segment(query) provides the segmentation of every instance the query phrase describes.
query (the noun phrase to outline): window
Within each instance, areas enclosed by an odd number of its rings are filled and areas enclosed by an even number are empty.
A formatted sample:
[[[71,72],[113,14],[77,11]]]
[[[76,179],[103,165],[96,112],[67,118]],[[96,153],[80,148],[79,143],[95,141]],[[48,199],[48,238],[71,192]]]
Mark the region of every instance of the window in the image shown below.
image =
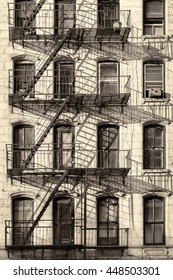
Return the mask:
[[[164,202],[163,198],[159,197],[150,197],[144,199],[144,244],[147,245],[155,245],[164,244]]]
[[[34,63],[33,63],[29,61],[20,61],[14,63],[14,94],[17,93],[23,94],[25,93],[25,89],[30,82],[32,81],[35,74],[35,68]],[[31,93],[30,91],[30,97],[34,97],[34,88]]]
[[[118,167],[119,157],[119,129],[117,126],[111,125],[102,125],[98,126],[98,167],[103,168],[116,168]]]
[[[54,167],[57,168],[63,168],[72,167],[74,164],[74,147],[75,149],[74,142],[74,127],[69,125],[62,125],[60,126],[56,126],[54,129]]]
[[[14,199],[13,200],[13,245],[21,245],[26,241],[25,239],[27,235],[27,233],[32,223],[34,210],[34,206],[33,208],[34,203],[33,199],[29,198],[16,198]],[[26,244],[28,245],[32,244],[32,234],[27,241]]]
[[[164,168],[165,164],[165,160],[164,137],[164,128],[161,126],[157,125],[151,126],[153,125],[144,127],[144,168],[147,169],[159,169]]]
[[[15,125],[13,131],[13,168],[20,168],[22,164],[27,158],[29,155],[34,144],[34,127],[30,125]],[[32,159],[28,167],[33,168],[33,159]]]
[[[53,208],[53,219],[54,237],[54,244],[73,244],[74,242],[74,202],[73,198],[69,197],[62,197],[54,199]]]
[[[74,93],[74,64],[72,63],[58,63],[58,62],[54,64],[54,97],[57,98],[65,98]]]
[[[115,21],[119,21],[119,0],[114,0],[110,1],[106,0],[99,0],[98,3],[98,27],[103,28],[113,28],[114,24]]]
[[[24,26],[26,21],[29,16],[31,12],[31,11],[35,9],[35,5],[36,5],[35,1],[29,0],[30,1],[19,0],[15,0],[15,27],[19,28],[19,32],[21,32],[21,30],[20,28]],[[35,27],[35,21],[32,21],[29,28],[25,30],[25,33],[33,34],[34,33],[35,35],[35,30],[34,25]]]
[[[113,197],[102,197],[97,199],[98,222],[98,245],[118,245],[119,241],[118,234],[118,227],[119,229],[118,222],[118,199]]]
[[[69,28],[74,28],[75,20],[75,1],[73,0],[54,0],[55,5],[54,22],[55,33],[57,34],[57,33],[61,35],[62,33],[62,35],[67,32]]]
[[[163,35],[164,33],[164,1],[162,0],[144,0],[144,35]]]
[[[145,63],[144,66],[144,98],[157,98],[157,99],[166,97],[165,96],[164,83],[164,66],[162,63],[156,62],[158,63]]]
[[[101,96],[109,96],[114,95],[119,96],[119,78],[118,67],[118,63],[114,62],[101,62],[98,64],[99,76],[99,91]]]

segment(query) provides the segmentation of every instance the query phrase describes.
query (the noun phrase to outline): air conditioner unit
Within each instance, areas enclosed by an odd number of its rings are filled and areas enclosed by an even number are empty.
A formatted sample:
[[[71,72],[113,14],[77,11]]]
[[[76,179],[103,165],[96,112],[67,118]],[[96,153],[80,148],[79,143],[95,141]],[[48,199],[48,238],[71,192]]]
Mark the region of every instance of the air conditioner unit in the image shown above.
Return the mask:
[[[113,24],[113,29],[120,28],[121,28],[122,23],[119,21],[114,21]]]
[[[149,97],[162,97],[162,89],[160,88],[150,88],[149,91]]]

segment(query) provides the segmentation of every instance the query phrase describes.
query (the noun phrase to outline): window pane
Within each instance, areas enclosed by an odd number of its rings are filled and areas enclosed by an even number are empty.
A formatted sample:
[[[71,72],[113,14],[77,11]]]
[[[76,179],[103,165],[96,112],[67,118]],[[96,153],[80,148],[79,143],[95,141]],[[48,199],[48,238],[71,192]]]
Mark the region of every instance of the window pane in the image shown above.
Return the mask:
[[[155,146],[158,147],[163,147],[163,129],[161,127],[157,127],[155,130]]]
[[[164,233],[163,235],[164,231],[164,225],[162,224],[155,224],[155,244],[163,244],[164,238]]]
[[[153,240],[154,234],[154,225],[152,224],[145,224],[145,243],[148,244],[153,244],[154,242],[154,238]]]
[[[155,149],[155,153],[154,157],[155,163],[155,168],[163,168],[163,150],[161,149]]]
[[[159,199],[155,199],[155,221],[159,222],[157,221],[162,221],[164,220],[163,213],[163,200]]]
[[[154,168],[154,150],[152,149],[145,149],[144,157],[144,161],[145,163],[144,168]]]
[[[99,210],[99,215],[98,219],[99,217],[99,222],[103,222],[108,221],[108,208],[107,201],[103,200],[100,200],[98,201],[99,205],[98,212]]]
[[[154,200],[152,199],[148,199],[146,200],[145,201],[145,210],[144,208],[145,212],[145,221],[148,222],[153,222],[154,220]]]
[[[145,128],[145,147],[154,147],[154,129],[150,127],[149,128]]]
[[[116,63],[100,63],[100,73],[101,79],[104,79],[112,77],[116,77],[118,74],[118,64]]]
[[[159,1],[148,1],[150,2],[145,2],[145,18],[162,18],[163,16],[163,2]]]

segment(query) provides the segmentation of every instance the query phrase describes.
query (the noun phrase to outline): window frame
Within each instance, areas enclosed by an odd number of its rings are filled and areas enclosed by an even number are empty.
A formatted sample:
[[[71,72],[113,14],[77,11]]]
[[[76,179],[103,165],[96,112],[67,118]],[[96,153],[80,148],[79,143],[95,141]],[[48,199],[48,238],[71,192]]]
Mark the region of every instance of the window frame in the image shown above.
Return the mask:
[[[165,198],[158,196],[146,196],[148,197],[144,197],[143,202],[143,241],[144,245],[149,246],[165,245]],[[146,221],[146,202],[150,200],[153,200],[154,208],[153,206],[153,211],[154,221],[150,222],[151,221]],[[155,214],[156,210],[155,203],[155,199],[160,199],[158,200],[162,201],[162,208],[163,220],[158,222],[156,220]],[[156,236],[155,235],[156,228],[155,230],[155,225],[156,225],[159,224],[163,225],[163,231],[162,240],[164,240],[160,243],[156,243],[155,240]],[[147,224],[154,225],[153,238],[153,242],[146,242],[146,231],[145,229]]]
[[[120,137],[120,131],[119,126],[112,124],[101,124],[97,126],[97,164],[98,168],[118,168],[119,166],[119,155]],[[117,148],[105,148],[103,144],[103,133],[106,132],[109,134],[112,132],[110,130],[111,128],[117,132],[116,139],[115,138]],[[109,156],[112,150],[112,152],[117,152],[117,157],[115,162],[114,163],[116,167],[111,167],[109,163]],[[107,160],[104,155],[106,150],[107,151],[106,158],[107,156]],[[109,144],[110,144],[110,142],[106,143]]]
[[[17,205],[15,205],[17,201],[22,201],[24,206],[24,202],[26,201],[30,201],[30,204],[32,208],[31,213],[31,218],[34,214],[34,199],[30,197],[25,197],[26,196],[22,197],[16,197],[12,199],[12,244],[14,245],[22,245],[21,243],[19,244],[16,241],[16,236],[15,227],[17,223],[17,229],[22,229],[20,233],[19,231],[19,235],[22,235],[22,238],[19,239],[20,242],[24,241],[26,236],[24,231],[26,226],[28,227],[28,220],[26,219],[24,219],[26,211],[23,211],[28,209],[24,207],[23,207],[22,212],[23,219],[21,220],[15,218],[16,209],[15,211],[16,206]],[[32,245],[34,240],[33,239],[33,233],[29,238],[26,243],[26,245]],[[31,220],[31,224],[32,226],[32,222]],[[18,211],[19,213],[19,208]],[[21,210],[20,213],[21,215]]]
[[[75,213],[75,203],[74,198],[70,196],[65,196],[64,195],[54,198],[53,203],[53,243],[54,245],[61,244],[74,244],[75,236],[75,229],[74,225],[75,225],[74,221]],[[63,220],[61,215],[62,211],[61,205],[59,204],[58,206],[58,201],[62,202],[61,204],[63,204],[63,200],[71,200],[70,203],[65,203],[64,201],[64,205],[69,207],[70,205],[70,210],[71,212],[69,217],[68,220]],[[68,231],[70,239],[66,239],[65,238],[62,234],[62,231],[69,229]],[[56,215],[58,214],[59,216],[57,217]],[[58,226],[58,222],[59,224],[59,229]],[[67,207],[66,212],[68,209]]]
[[[18,85],[19,84],[26,85],[34,78],[35,74],[35,63],[33,61],[29,60],[15,60],[13,66],[13,94],[21,93],[25,94],[25,90],[20,87],[19,86],[19,90],[17,89]],[[28,65],[31,65],[32,67],[32,69],[28,69],[28,71],[34,72],[33,73],[33,75],[28,77],[30,77],[30,79],[28,79],[28,78],[27,69],[26,69]],[[34,98],[35,96],[35,86],[33,86],[33,88],[29,94],[28,94],[30,98]],[[16,66],[20,66],[23,65],[25,66],[25,69],[16,69]],[[18,71],[23,71],[23,75],[17,76],[16,72]],[[21,83],[20,81],[21,79]]]
[[[69,96],[74,94],[75,90],[75,66],[73,61],[67,61],[63,60],[65,61],[55,61],[54,64],[54,98],[65,98],[69,97]],[[66,85],[70,90],[68,90],[69,92],[69,94],[62,93],[61,91],[62,83],[61,78],[64,77],[66,78],[66,76],[62,76],[61,73],[62,69],[60,68],[63,66],[70,66],[72,71],[72,76],[70,77],[72,80],[72,82],[68,81]]]
[[[161,61],[148,61],[143,64],[143,98],[148,99],[146,98],[151,99],[157,100],[158,99],[160,100],[165,98],[165,66],[163,62]],[[160,81],[155,80],[151,81],[148,81],[147,78],[147,66],[158,66],[158,65],[162,67],[161,73],[162,75],[162,80]],[[154,87],[147,88],[147,83],[156,83],[156,86]],[[160,88],[161,90],[161,96],[157,95],[157,92]],[[157,83],[160,84],[162,83],[162,87],[157,86]],[[154,94],[154,89],[156,89],[156,94]],[[152,94],[152,90],[153,88],[153,92]]]
[[[55,169],[59,168],[61,169],[65,168],[70,167],[74,167],[75,161],[75,128],[73,125],[69,124],[62,124],[54,126],[53,146],[54,148],[54,156],[53,165]],[[67,133],[68,132],[72,133],[72,136],[71,149],[65,149],[62,150],[63,145],[62,138],[63,132]],[[71,152],[71,165],[69,166],[68,164],[67,166],[63,164],[63,152],[64,150],[66,151],[70,150]]]
[[[154,125],[145,125],[143,129],[143,168],[146,169],[152,170],[159,169],[165,169],[166,163],[166,138],[165,140],[166,134],[165,127],[161,125],[157,124],[152,124]],[[153,147],[151,146],[146,145],[146,139],[145,132],[146,134],[146,129],[150,129],[149,128],[157,130],[155,129],[157,128],[162,129],[162,146],[157,146],[153,145]],[[156,167],[156,156],[153,154],[153,158],[151,162],[155,163],[153,167],[148,167],[146,163],[146,158],[145,154],[146,150],[151,150],[149,149],[153,150],[153,153],[156,151],[157,151],[157,149],[162,151],[162,158],[161,156],[162,162],[162,167]],[[156,140],[155,132],[154,133],[154,139],[153,137],[154,145]]]
[[[26,160],[34,146],[35,140],[35,128],[33,125],[27,124],[17,124],[13,126],[13,140],[12,138],[13,146],[13,160],[12,164],[13,168],[20,168],[24,159],[22,159],[22,154],[24,154],[24,156],[25,160]],[[30,144],[27,146],[26,147],[25,140],[26,140],[25,137],[26,133],[25,129],[26,129],[29,128],[31,129],[32,138],[31,136],[31,144]],[[29,168],[34,168],[34,159],[33,157],[31,161],[29,164]],[[23,144],[20,143],[20,131],[19,133],[20,128],[22,132]],[[16,138],[18,138],[18,141],[16,141]],[[15,134],[17,133],[18,135]]]
[[[97,66],[97,76],[98,92],[101,97],[110,97],[111,95],[115,96],[120,97],[120,65],[117,61],[101,60],[103,61],[98,61]],[[101,65],[105,65],[103,64],[107,65],[112,64],[116,65],[117,73],[117,75],[115,76],[108,76],[108,78],[103,76],[101,76]],[[101,91],[101,83],[103,82],[112,84],[116,83],[116,91],[113,93],[108,93],[103,90],[103,94]],[[114,78],[116,79],[113,79]]]
[[[118,246],[119,244],[119,200],[117,197],[109,196],[101,196],[97,198],[97,245],[105,245]],[[110,200],[113,199],[116,203],[117,208],[116,216],[114,221],[110,220],[110,213],[109,209],[110,204],[109,200]],[[106,215],[107,219],[104,221],[100,221],[99,216],[100,218],[100,202],[102,201],[106,202],[108,211],[107,211]],[[112,231],[113,228],[109,226],[114,223],[115,227],[115,236],[110,236],[111,231]],[[106,233],[106,237],[100,237],[100,230],[105,231]],[[106,225],[105,229],[100,228],[100,225]],[[114,242],[115,240],[115,244]]]
[[[161,36],[165,34],[165,1],[163,0],[143,0],[143,35],[145,36],[149,35],[150,36]],[[147,2],[151,2],[153,1],[162,2],[163,4],[163,16],[161,17],[155,18],[149,17],[151,18],[146,18],[145,15],[145,6]],[[163,26],[162,31],[163,29],[163,34],[146,34],[145,29],[145,27],[146,25],[151,26],[153,31],[154,26]]]

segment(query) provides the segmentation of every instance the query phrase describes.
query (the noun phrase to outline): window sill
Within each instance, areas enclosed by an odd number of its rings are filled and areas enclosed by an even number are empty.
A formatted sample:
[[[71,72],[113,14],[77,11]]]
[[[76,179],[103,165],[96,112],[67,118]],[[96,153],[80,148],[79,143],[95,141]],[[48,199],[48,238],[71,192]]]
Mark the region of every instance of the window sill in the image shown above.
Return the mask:
[[[143,41],[150,39],[159,39],[157,40],[165,41],[169,40],[169,36],[167,35],[143,35],[142,38]]]
[[[169,98],[143,98],[143,103],[145,104],[146,103],[159,102],[168,103],[169,102]]]
[[[171,171],[167,169],[143,169],[143,173],[144,175],[147,174],[157,174],[155,173],[160,174],[169,174]]]

